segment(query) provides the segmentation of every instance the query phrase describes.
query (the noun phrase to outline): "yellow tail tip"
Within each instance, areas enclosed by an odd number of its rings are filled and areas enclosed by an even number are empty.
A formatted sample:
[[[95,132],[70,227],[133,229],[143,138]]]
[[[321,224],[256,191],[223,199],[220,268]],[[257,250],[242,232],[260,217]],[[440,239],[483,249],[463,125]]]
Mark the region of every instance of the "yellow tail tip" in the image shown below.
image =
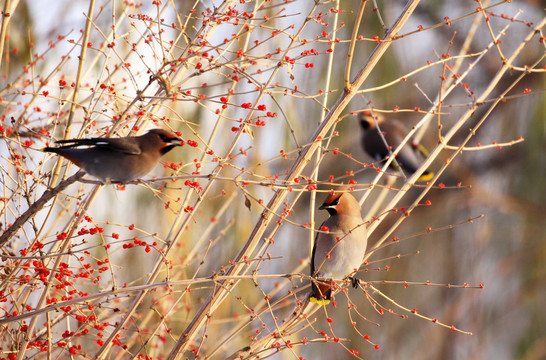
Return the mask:
[[[421,175],[417,180],[418,181],[430,181],[434,176],[435,175],[434,172],[429,172],[429,173]]]
[[[313,296],[310,298],[310,302],[313,303],[315,303],[321,305],[328,305],[331,301],[328,299],[320,299],[320,300]]]

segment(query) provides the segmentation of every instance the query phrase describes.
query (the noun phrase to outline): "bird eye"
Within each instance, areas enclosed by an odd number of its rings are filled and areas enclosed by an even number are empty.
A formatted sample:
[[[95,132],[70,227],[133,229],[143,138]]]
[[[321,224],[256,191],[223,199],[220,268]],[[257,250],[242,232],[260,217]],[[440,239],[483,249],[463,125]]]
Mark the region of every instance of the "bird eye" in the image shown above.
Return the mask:
[[[171,139],[168,137],[164,135],[160,135],[160,137],[162,141],[167,143],[170,142]]]

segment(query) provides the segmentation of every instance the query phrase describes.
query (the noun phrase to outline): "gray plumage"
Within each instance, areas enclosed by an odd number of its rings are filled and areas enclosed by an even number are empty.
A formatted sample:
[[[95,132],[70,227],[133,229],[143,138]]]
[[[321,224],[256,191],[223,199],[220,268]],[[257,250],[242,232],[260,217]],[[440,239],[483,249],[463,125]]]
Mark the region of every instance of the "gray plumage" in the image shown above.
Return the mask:
[[[367,244],[367,230],[360,212],[360,207],[356,199],[350,193],[337,190],[334,194],[327,197],[320,209],[326,209],[331,216],[320,225],[320,232],[316,235],[311,262],[311,275],[320,281],[313,282],[313,291],[310,301],[320,303],[329,303],[333,284],[332,279],[343,279],[355,273],[363,261]]]
[[[163,129],[153,129],[143,135],[135,137],[113,138],[97,138],[62,140],[55,142],[63,146],[55,147],[46,147],[42,151],[55,153],[66,158],[81,168],[88,174],[97,178],[106,183],[114,182],[123,183],[137,179],[149,173],[157,164],[161,157],[176,146],[180,146],[181,140],[173,134]]]
[[[392,120],[386,121],[382,115],[375,114],[377,122],[385,140],[389,147],[386,146],[384,141],[380,134],[370,111],[362,111],[358,115],[362,129],[363,129],[362,142],[363,149],[373,158],[377,161],[382,161],[389,157],[391,151],[395,151],[410,131],[398,120]],[[407,175],[413,174],[421,165],[428,155],[428,151],[420,144],[413,144],[410,139],[402,148],[396,156],[396,161],[402,168]],[[434,176],[433,172],[425,170],[418,181],[428,181]],[[394,161],[390,164],[394,169],[398,170]]]

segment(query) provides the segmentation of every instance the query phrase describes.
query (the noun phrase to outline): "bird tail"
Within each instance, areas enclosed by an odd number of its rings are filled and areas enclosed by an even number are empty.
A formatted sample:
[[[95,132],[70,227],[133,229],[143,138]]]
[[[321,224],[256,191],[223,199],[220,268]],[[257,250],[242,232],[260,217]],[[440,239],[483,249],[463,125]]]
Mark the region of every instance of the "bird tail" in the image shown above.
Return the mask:
[[[322,305],[327,305],[331,302],[332,281],[326,282],[323,281],[318,283],[313,282],[312,287],[312,293],[310,298],[310,302],[315,303]]]
[[[434,172],[426,171],[416,180],[419,181],[423,181],[421,182],[429,181],[435,176]]]
[[[39,150],[43,152],[48,152],[57,154],[69,160],[76,165],[80,167],[83,167],[81,162],[80,159],[74,158],[73,154],[68,153],[66,148],[62,147],[56,148],[58,147],[45,147]],[[68,149],[69,152],[71,150],[69,149]]]

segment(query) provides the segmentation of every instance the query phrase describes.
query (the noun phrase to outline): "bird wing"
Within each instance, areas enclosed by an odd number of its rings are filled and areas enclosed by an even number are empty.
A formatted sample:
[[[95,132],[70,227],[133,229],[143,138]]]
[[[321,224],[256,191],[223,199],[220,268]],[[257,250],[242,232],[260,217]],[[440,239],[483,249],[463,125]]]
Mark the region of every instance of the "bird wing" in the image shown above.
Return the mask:
[[[424,158],[426,158],[428,157],[430,153],[429,152],[424,146],[420,144],[415,144],[417,145],[411,145],[414,147],[415,151],[419,152]]]
[[[419,152],[415,151],[414,147],[410,144],[406,144],[401,150],[398,154],[397,161],[409,174],[413,174],[420,166],[424,159]]]
[[[325,226],[329,228],[329,233],[319,232],[316,237],[312,255],[311,270],[311,275],[322,277],[344,278],[352,273],[354,269],[360,266],[365,253],[367,241],[367,231],[366,227],[362,225],[363,221],[360,217],[348,216],[339,216],[335,215],[327,219],[321,226]]]
[[[426,156],[422,156],[423,154],[415,149],[410,139],[401,149],[396,159],[398,163],[401,163],[403,169],[409,173],[412,174],[418,169]],[[401,123],[399,121],[393,120],[390,124],[392,130],[385,135],[385,137],[389,145],[392,146],[392,151],[394,151],[404,139],[405,136],[408,132],[407,128]],[[394,162],[393,162],[393,167],[397,168]]]
[[[310,300],[312,302],[318,303],[326,305],[330,302],[330,298],[332,283],[331,281],[323,280],[319,282],[312,281],[312,294]],[[320,252],[324,246],[324,244],[317,244],[320,242],[324,242],[323,233],[317,232],[314,242],[311,259],[310,273],[311,277],[317,278],[319,273],[316,273],[321,267],[326,257],[326,254],[317,254],[317,250],[320,245],[321,249]],[[319,269],[316,270],[315,261],[320,261],[317,265]],[[327,222],[325,220],[320,228]]]
[[[331,267],[328,261],[329,253],[334,248],[336,243],[334,239],[339,233],[339,229],[335,225],[335,221],[332,215],[321,224],[320,229],[322,229],[325,225],[328,229],[328,233],[322,232],[318,232],[315,238],[312,255],[311,266],[311,276],[317,276],[319,272],[324,275],[325,269]]]
[[[63,144],[62,148],[74,148],[82,146],[89,146],[103,149],[108,150],[115,152],[135,155],[139,155],[143,152],[140,147],[136,141],[132,138],[89,138],[87,139],[79,139],[59,140],[55,142],[58,144]]]
[[[316,236],[315,237],[314,242],[311,259],[311,276],[315,276],[315,257],[317,246],[317,242],[319,233],[317,232]]]

